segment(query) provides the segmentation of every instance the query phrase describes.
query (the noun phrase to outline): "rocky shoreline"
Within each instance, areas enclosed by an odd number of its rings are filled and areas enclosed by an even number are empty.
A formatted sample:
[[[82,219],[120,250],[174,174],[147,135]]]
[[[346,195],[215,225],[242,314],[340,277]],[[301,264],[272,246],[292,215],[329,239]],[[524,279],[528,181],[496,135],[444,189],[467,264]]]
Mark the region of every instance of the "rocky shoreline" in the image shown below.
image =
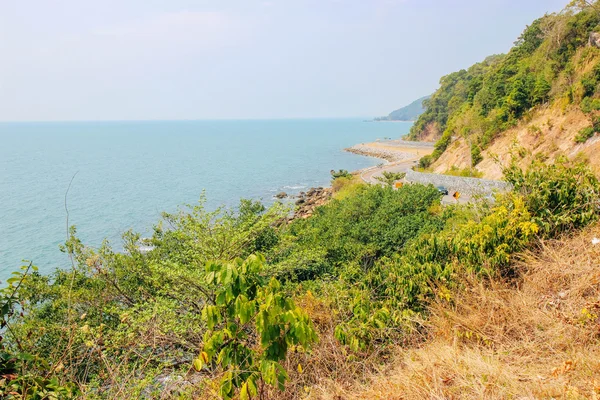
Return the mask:
[[[297,196],[296,207],[292,219],[302,218],[303,219],[310,217],[314,212],[316,208],[325,204],[330,200],[333,194],[333,189],[329,187],[325,188],[321,187],[312,188],[306,192],[302,192]]]
[[[363,144],[358,144],[343,150],[355,154],[366,156],[374,157],[383,159],[389,162],[395,162],[407,160],[411,159],[416,156],[412,153],[396,151],[388,149],[374,147]]]
[[[384,160],[391,165],[395,165],[404,161],[414,160],[418,155],[418,151],[426,150],[429,146],[424,149],[422,144],[410,143],[398,140],[382,143],[358,144],[343,150],[348,152],[364,156],[379,158]],[[307,218],[314,214],[316,208],[325,204],[333,197],[333,189],[330,187],[317,187],[312,188],[305,192],[301,192],[296,196],[289,196],[284,192],[277,193],[274,197],[280,200],[287,198],[295,198],[295,209],[293,215],[289,218],[288,222],[300,218]],[[383,167],[372,167],[352,172],[356,175],[360,175],[367,170],[376,169],[380,169]]]

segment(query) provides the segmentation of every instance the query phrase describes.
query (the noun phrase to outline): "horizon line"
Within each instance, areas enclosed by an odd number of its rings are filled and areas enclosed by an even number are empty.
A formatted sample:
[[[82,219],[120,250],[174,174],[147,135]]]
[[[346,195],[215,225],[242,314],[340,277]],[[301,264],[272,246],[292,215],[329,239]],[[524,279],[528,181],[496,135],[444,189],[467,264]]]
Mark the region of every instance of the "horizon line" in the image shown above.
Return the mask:
[[[305,120],[317,120],[350,119],[363,119],[367,122],[371,122],[378,117],[358,116],[346,116],[344,117],[284,117],[262,118],[201,118],[179,119],[82,119],[60,120],[0,120],[0,124],[29,123],[95,123],[134,122],[199,122],[203,121],[207,122],[212,121],[262,121]],[[415,122],[413,121],[378,121],[381,122]]]

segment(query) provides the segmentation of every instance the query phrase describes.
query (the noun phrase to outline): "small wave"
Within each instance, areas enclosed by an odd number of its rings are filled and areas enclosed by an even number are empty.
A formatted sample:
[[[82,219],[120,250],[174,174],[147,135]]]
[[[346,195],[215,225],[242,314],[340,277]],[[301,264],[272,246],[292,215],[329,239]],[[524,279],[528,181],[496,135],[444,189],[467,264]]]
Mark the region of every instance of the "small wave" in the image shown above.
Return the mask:
[[[282,187],[285,189],[289,189],[294,190],[303,189],[307,187],[308,186],[301,185],[298,185],[294,186],[286,186]]]

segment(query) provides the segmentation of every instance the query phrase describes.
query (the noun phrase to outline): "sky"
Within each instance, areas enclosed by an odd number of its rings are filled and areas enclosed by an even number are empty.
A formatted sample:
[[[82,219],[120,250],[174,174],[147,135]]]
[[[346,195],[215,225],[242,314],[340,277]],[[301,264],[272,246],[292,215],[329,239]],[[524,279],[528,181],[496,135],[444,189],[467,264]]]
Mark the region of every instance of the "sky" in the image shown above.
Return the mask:
[[[560,11],[568,0],[170,0],[0,0],[0,121],[131,120],[232,119],[367,117],[384,115],[436,90],[441,76],[469,66],[491,54],[507,52],[526,25],[547,12]]]

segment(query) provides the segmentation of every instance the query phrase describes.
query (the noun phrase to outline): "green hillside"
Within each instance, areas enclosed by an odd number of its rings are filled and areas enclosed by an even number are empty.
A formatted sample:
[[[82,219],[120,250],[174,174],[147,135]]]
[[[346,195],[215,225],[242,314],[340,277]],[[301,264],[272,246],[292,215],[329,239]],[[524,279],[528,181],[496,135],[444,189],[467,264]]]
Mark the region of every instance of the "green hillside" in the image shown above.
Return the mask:
[[[429,126],[435,126],[442,134],[431,157],[424,158],[421,164],[426,167],[446,150],[453,137],[462,137],[469,140],[474,163],[481,160],[480,152],[489,146],[498,134],[514,126],[534,109],[542,105],[558,102],[564,106],[573,105],[579,106],[589,117],[589,129],[582,133],[582,142],[592,136],[600,127],[600,121],[595,117],[600,105],[598,85],[600,81],[600,49],[588,44],[591,34],[600,30],[600,14],[597,7],[585,3],[578,6],[572,5],[560,13],[544,15],[527,27],[508,54],[492,56],[470,68],[449,74],[440,80],[440,87],[427,103],[427,109],[417,120],[411,130],[409,138],[415,140]]]

